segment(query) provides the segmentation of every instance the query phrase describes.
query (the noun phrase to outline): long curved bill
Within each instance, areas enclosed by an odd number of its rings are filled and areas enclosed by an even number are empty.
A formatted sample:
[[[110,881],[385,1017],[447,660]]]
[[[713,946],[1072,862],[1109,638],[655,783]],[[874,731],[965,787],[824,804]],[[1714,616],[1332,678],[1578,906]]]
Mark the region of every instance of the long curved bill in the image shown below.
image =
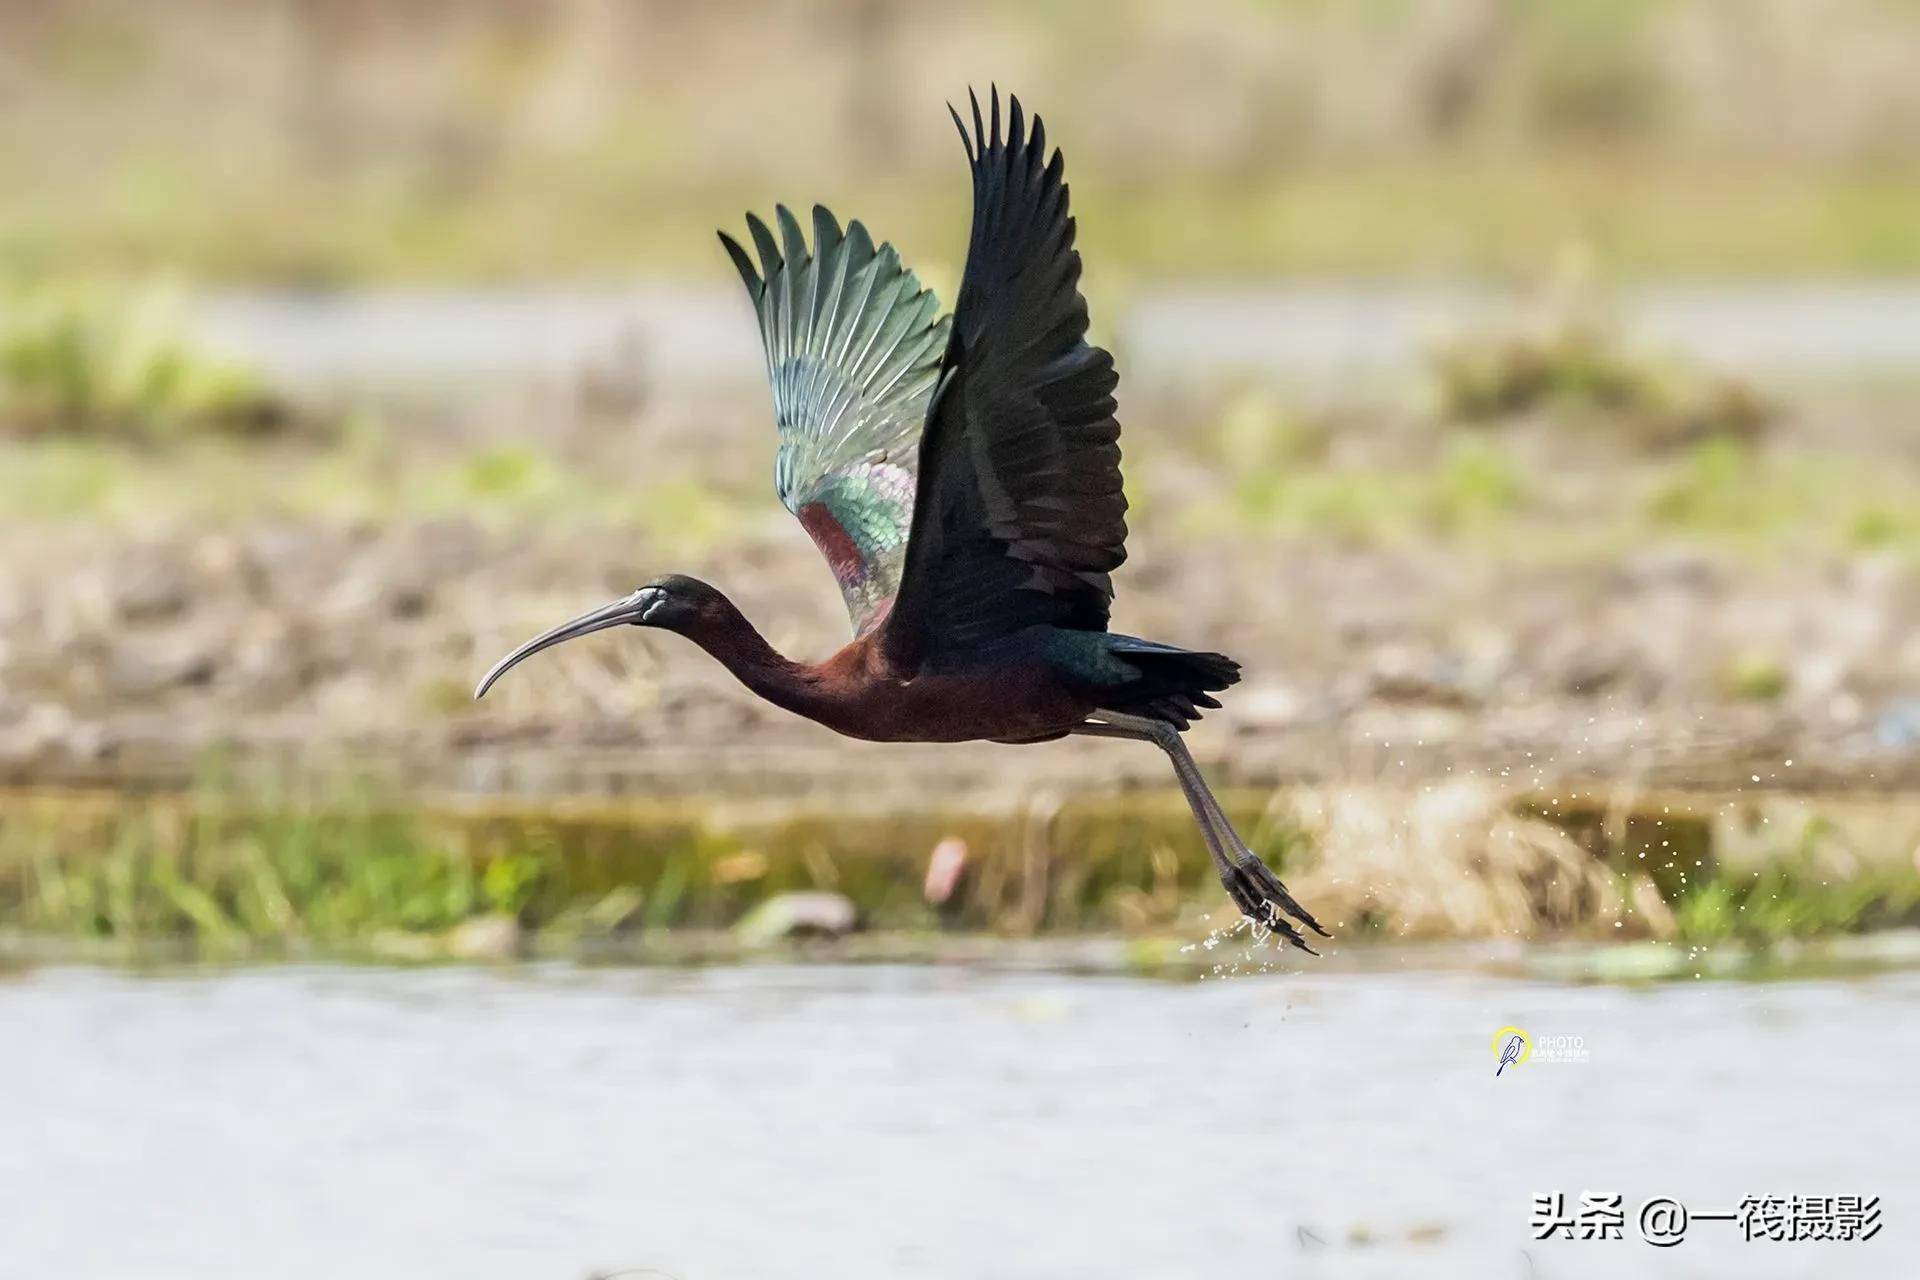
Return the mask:
[[[560,643],[611,627],[640,622],[661,593],[655,588],[641,588],[626,597],[573,619],[535,637],[512,651],[493,666],[475,688],[474,697],[480,700],[505,672],[529,656]]]

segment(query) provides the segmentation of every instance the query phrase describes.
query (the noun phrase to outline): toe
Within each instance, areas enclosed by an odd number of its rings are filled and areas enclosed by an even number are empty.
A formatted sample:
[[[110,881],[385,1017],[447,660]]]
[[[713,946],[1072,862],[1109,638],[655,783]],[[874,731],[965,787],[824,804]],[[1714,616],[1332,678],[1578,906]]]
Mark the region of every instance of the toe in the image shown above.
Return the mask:
[[[1319,954],[1307,944],[1301,932],[1282,912],[1286,911],[1322,937],[1330,936],[1291,896],[1271,870],[1259,859],[1250,857],[1248,861],[1228,868],[1222,876],[1224,886],[1240,911],[1258,928],[1271,931],[1286,939],[1288,943],[1310,954]]]
[[[1306,909],[1299,904],[1269,867],[1256,856],[1248,855],[1252,859],[1247,868],[1256,877],[1265,898],[1275,903],[1301,923],[1322,937],[1331,936]]]
[[[1251,864],[1234,867],[1222,878],[1230,896],[1242,913],[1256,928],[1278,934],[1295,947],[1312,954],[1319,954],[1307,945],[1303,935],[1283,914],[1267,882],[1272,880],[1271,872],[1257,861]]]

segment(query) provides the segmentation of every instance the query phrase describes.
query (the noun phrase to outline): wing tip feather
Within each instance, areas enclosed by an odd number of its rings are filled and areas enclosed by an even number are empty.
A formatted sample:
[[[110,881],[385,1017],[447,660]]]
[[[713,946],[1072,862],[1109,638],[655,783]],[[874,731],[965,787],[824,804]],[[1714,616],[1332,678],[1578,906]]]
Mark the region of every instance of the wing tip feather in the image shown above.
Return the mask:
[[[716,234],[740,276],[751,297],[757,301],[764,289],[764,282],[744,249],[735,238],[723,230],[717,230]]]
[[[963,148],[970,166],[977,165],[978,159],[973,139],[955,106],[949,101],[947,107],[951,118],[963,144]]]
[[[834,214],[822,204],[816,202],[811,209],[814,237],[813,253],[823,259],[838,249],[845,239],[845,235]]]
[[[783,203],[775,205],[775,217],[780,229],[786,259],[797,267],[803,265],[809,257],[806,239],[797,219],[789,207]]]
[[[770,229],[756,213],[749,211],[746,216],[750,237],[761,260],[762,274],[769,283],[784,261]]]

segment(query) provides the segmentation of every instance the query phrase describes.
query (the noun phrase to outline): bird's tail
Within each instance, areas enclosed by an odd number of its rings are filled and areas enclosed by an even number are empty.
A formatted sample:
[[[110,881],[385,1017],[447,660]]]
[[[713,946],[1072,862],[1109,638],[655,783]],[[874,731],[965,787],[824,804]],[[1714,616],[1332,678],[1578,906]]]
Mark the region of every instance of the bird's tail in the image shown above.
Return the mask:
[[[1230,687],[1241,678],[1239,663],[1221,653],[1192,651],[1131,637],[1111,636],[1111,652],[1142,672],[1139,679],[1113,691],[1107,704],[1110,710],[1162,720],[1184,731],[1205,709],[1217,709],[1222,705],[1212,694]]]

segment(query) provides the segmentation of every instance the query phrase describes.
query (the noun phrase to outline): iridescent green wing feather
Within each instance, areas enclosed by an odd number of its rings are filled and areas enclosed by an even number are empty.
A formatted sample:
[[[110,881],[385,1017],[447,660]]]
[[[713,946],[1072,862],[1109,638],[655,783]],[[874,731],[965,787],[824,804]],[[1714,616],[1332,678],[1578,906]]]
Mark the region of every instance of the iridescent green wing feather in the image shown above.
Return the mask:
[[[811,250],[796,219],[784,206],[775,210],[780,240],[752,214],[747,221],[759,260],[758,268],[735,239],[719,234],[755,306],[764,343],[779,439],[775,478],[778,495],[811,535],[836,575],[857,636],[866,634],[885,615],[899,589],[916,487],[919,439],[949,335],[949,319],[940,316],[937,300],[901,263],[890,244],[875,245],[857,220],[843,233],[832,214],[816,205]]]

